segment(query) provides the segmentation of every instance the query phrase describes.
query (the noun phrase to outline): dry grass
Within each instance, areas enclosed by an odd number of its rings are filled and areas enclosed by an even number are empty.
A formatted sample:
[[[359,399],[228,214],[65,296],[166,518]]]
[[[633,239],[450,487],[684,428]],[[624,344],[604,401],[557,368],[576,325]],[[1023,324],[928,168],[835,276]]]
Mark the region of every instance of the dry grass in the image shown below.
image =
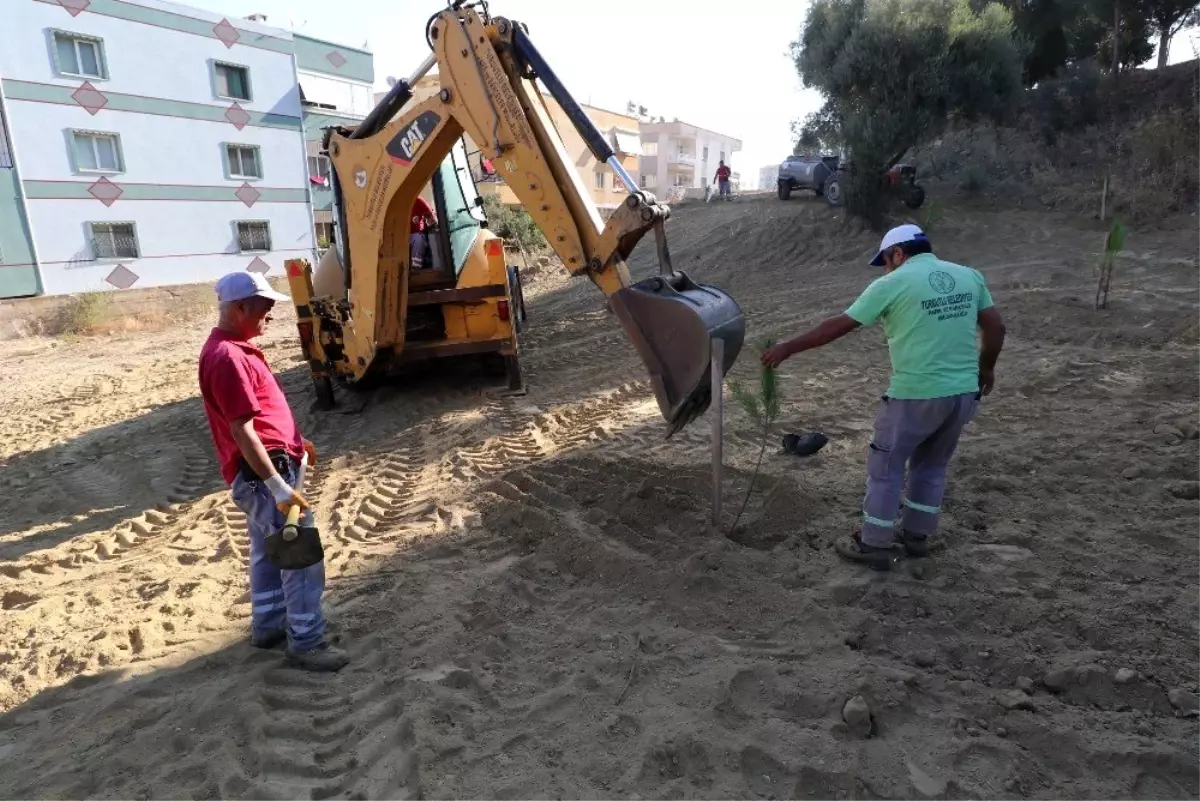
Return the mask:
[[[111,319],[112,299],[108,293],[97,291],[81,293],[72,297],[60,310],[58,324],[52,329],[52,333],[81,336],[95,333]]]
[[[972,126],[956,129],[912,154],[924,181],[936,191],[958,193],[1000,206],[1062,210],[1088,216],[1099,215],[1102,188],[1108,178],[1107,214],[1132,222],[1150,222],[1183,212],[1195,211],[1200,187],[1200,128],[1195,111],[1194,63],[1165,71],[1139,71],[1114,85],[1083,73],[1033,90],[1019,116],[1008,126]]]

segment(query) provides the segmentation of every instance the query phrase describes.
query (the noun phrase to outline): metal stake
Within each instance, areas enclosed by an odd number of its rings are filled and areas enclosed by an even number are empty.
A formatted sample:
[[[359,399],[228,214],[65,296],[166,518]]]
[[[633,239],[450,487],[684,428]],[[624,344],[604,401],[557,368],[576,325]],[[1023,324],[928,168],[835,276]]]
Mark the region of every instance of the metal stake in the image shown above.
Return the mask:
[[[712,423],[711,438],[713,477],[712,520],[713,526],[719,528],[721,524],[723,471],[723,381],[724,339],[714,338],[711,341],[711,395]]]

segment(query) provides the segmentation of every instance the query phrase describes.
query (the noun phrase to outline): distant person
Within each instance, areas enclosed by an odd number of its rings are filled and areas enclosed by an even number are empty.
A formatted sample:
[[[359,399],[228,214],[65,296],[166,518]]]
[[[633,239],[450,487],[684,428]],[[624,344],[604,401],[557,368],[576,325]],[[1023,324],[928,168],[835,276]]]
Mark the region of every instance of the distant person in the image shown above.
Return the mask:
[[[234,503],[246,514],[250,542],[249,571],[251,614],[251,645],[266,650],[286,642],[286,659],[291,665],[310,671],[337,671],[349,662],[346,653],[328,644],[324,637],[326,622],[320,605],[326,577],[323,562],[302,570],[280,570],[267,559],[265,538],[285,525],[284,511],[298,503],[311,520],[307,502],[294,487],[301,458],[307,453],[312,464],[317,457],[312,443],[303,439],[278,381],[261,351],[249,341],[265,332],[274,303],[289,299],[271,288],[264,275],[240,271],[224,276],[216,285],[220,319],[201,350],[198,374],[200,389],[223,479],[230,487]]]
[[[714,179],[718,186],[719,190],[719,196],[726,200],[731,200],[731,186],[730,182],[731,170],[721,159]]]
[[[432,260],[432,249],[429,242],[428,233],[437,223],[437,218],[432,208],[419,194],[414,202],[411,215],[410,234],[410,251],[412,270],[432,269],[433,265]]]
[[[842,556],[880,571],[892,566],[891,545],[896,541],[894,522],[907,472],[907,488],[899,538],[910,557],[927,556],[930,536],[936,532],[949,464],[964,428],[975,416],[982,396],[990,394],[994,385],[994,369],[1003,345],[1006,330],[982,275],[976,270],[936,258],[927,235],[916,225],[902,225],[886,233],[870,265],[885,268],[885,275],[873,281],[845,313],[830,318],[806,333],[764,351],[761,362],[773,368],[793,355],[828,344],[862,326],[881,321],[888,341],[893,373],[890,386],[878,406],[875,429],[867,460],[867,484],[862,531],[836,548]],[[981,328],[981,346],[977,351],[975,329]]]

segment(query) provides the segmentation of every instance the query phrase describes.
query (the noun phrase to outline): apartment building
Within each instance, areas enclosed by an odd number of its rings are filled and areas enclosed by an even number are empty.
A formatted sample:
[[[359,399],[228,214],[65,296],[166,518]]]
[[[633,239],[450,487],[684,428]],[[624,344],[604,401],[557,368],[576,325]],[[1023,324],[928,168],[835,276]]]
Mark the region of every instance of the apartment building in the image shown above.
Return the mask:
[[[659,117],[659,121],[644,121],[639,124],[642,152],[639,169],[642,187],[663,198],[671,187],[706,189],[712,182],[720,161],[724,160],[732,169],[733,154],[741,150],[742,142],[738,139],[674,119],[668,122]],[[740,183],[740,173],[732,172],[731,182],[736,191]]]
[[[330,176],[331,168],[328,157],[321,154],[321,142],[326,128],[334,126],[355,127],[374,107],[374,66],[372,53],[296,34],[294,38],[296,50],[296,68],[303,119],[304,142],[317,247],[323,249],[333,242],[332,193]]]
[[[627,197],[627,190],[610,167],[593,156],[561,107],[548,93],[543,93],[551,119],[563,141],[564,147],[579,176],[582,185],[590,194],[597,207],[603,211],[616,208]],[[636,182],[638,178],[638,161],[641,150],[637,118],[584,104],[579,105],[612,147],[622,166]],[[520,205],[518,198],[499,176],[482,169],[480,148],[469,136],[463,136],[469,164],[481,195],[495,194],[507,205]],[[432,73],[423,77],[413,89],[413,103],[420,102],[440,92],[439,74]],[[381,93],[376,96],[377,101],[383,97]]]
[[[0,297],[148,287],[209,281],[240,268],[281,275],[284,259],[313,252],[314,236],[302,98],[330,111],[362,112],[370,101],[371,55],[266,25],[264,17],[232,18],[157,0],[4,0],[5,47],[0,48]]]
[[[769,165],[759,168],[758,190],[774,191],[777,187],[778,181],[779,165]]]

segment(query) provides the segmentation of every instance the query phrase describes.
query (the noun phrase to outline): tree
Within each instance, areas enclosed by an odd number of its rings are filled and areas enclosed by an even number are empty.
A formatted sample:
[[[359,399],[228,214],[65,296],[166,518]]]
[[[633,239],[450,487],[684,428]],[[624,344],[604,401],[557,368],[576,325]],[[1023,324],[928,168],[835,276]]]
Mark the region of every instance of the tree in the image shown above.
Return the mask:
[[[885,204],[880,179],[912,147],[941,132],[952,118],[971,120],[1006,113],[1021,87],[1024,49],[1014,36],[1011,12],[991,1],[976,11],[967,0],[813,0],[799,38],[790,49],[802,83],[823,93],[826,106],[807,122],[817,141],[837,141],[848,151],[853,164],[847,194],[847,209],[876,225],[881,223]]]
[[[1069,64],[1095,56],[1108,30],[1106,21],[1097,18],[1091,5],[1092,0],[1003,0],[1013,16],[1015,36],[1025,45],[1024,80],[1026,86],[1032,86],[1040,81],[1058,76]]]
[[[1200,23],[1200,4],[1193,0],[1145,0],[1153,31],[1159,38],[1157,67],[1161,69],[1166,66],[1170,42],[1181,29]]]
[[[803,121],[792,121],[792,133],[796,143],[793,152],[797,155],[808,153],[819,156],[830,154],[840,154],[844,143],[841,139],[842,121],[837,112],[826,103],[821,110],[811,113]]]
[[[1123,70],[1131,68],[1148,60],[1154,51],[1151,41],[1151,22],[1148,8],[1150,0],[1092,0],[1092,13],[1097,21],[1104,21],[1108,32],[1100,43],[1099,54],[1110,63],[1109,73],[1116,76]]]

